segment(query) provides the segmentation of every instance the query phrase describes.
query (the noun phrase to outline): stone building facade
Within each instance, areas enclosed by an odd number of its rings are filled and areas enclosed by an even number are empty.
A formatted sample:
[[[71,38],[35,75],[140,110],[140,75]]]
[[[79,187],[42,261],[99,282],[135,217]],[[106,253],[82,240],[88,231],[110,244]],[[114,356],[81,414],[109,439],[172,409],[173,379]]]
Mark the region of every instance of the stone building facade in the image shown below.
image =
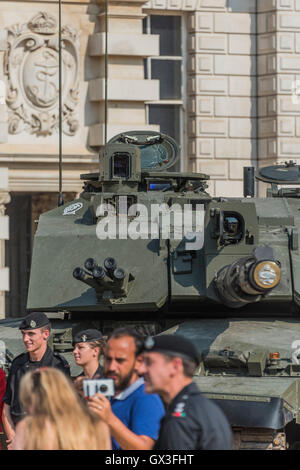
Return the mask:
[[[297,158],[300,147],[300,11],[300,0],[114,0],[109,0],[107,45],[108,55],[108,93],[107,138],[126,130],[147,128],[171,133],[181,144],[181,160],[179,169],[183,171],[201,171],[211,175],[209,192],[213,195],[242,196],[243,166],[261,166]],[[39,214],[57,204],[58,172],[58,0],[1,0],[0,19],[0,316],[24,316],[33,235]],[[62,0],[63,148],[63,189],[66,200],[72,200],[81,190],[79,174],[97,170],[99,149],[104,145],[105,49],[105,4],[103,0]]]

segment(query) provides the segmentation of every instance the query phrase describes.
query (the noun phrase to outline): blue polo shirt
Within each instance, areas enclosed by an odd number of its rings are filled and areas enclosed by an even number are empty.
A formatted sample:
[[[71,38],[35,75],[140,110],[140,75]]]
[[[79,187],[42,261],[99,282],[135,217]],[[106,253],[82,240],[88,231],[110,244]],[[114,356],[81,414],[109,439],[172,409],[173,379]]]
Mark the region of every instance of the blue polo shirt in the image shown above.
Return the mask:
[[[137,435],[145,435],[155,440],[158,438],[160,426],[160,422],[165,413],[164,407],[161,400],[157,394],[147,394],[144,390],[144,379],[140,378],[118,395],[112,398],[111,403],[112,411],[120,420],[128,428]],[[117,442],[112,437],[112,450],[120,450],[121,448]]]

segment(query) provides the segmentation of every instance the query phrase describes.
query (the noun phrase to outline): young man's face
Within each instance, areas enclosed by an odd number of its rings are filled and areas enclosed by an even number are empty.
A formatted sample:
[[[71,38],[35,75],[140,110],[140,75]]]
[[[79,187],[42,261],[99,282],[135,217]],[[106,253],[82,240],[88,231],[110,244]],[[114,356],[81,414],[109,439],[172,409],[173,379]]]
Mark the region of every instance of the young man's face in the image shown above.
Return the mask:
[[[170,384],[170,380],[174,373],[173,360],[170,360],[163,355],[157,352],[147,352],[143,354],[143,360],[140,364],[138,370],[138,374],[143,376],[145,381],[145,391],[148,393],[159,393],[164,392],[169,385]]]
[[[41,328],[36,328],[38,329],[30,330],[21,330],[22,335],[24,344],[27,351],[27,352],[31,353],[39,351],[40,349],[44,347],[47,342],[47,340],[49,336],[49,332],[48,330],[44,330]]]
[[[136,380],[136,358],[135,354],[136,350],[134,339],[128,336],[117,338],[111,338],[107,343],[105,350],[104,373],[105,377],[114,379],[115,391],[120,392],[125,389]]]
[[[73,352],[76,364],[82,366],[82,367],[97,359],[99,348],[92,348],[88,342],[80,342],[75,344]]]

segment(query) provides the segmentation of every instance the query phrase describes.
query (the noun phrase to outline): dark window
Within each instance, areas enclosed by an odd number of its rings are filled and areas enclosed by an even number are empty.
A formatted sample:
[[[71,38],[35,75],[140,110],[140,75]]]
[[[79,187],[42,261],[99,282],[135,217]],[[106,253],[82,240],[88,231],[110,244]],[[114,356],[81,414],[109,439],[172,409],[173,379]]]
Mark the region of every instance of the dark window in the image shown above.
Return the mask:
[[[181,99],[182,94],[181,91],[181,60],[159,60],[151,59],[151,79],[160,79],[160,99]]]
[[[178,142],[178,137],[180,133],[180,106],[168,105],[152,104],[154,105],[149,105],[149,124],[159,124],[161,132],[168,134]]]
[[[160,56],[181,56],[181,16],[169,16],[151,15],[151,34],[159,34],[160,38]]]

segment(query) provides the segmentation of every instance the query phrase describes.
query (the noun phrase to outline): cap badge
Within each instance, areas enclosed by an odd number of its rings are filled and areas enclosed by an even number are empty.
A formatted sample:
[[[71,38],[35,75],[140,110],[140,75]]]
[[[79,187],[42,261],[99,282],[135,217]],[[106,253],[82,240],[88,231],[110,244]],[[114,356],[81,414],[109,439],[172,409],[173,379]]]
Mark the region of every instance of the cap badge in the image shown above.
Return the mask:
[[[144,345],[146,349],[150,349],[154,346],[155,342],[153,338],[154,337],[148,336],[150,337],[147,337],[144,343]]]
[[[31,328],[35,328],[36,326],[36,322],[33,320],[30,321],[30,326]]]
[[[82,341],[85,342],[87,341],[87,335],[83,334],[85,335],[82,335]]]

